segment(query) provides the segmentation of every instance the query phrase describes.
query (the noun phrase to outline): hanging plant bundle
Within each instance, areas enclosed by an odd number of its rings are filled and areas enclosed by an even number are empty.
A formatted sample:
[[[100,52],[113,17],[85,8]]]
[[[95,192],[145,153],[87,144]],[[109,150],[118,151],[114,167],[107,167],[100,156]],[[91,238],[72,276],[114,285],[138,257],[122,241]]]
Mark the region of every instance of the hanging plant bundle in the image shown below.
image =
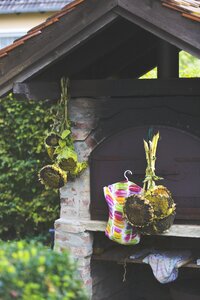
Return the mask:
[[[68,81],[62,77],[61,84],[61,97],[58,103],[54,123],[52,127],[52,131],[48,134],[45,140],[45,147],[48,154],[54,165],[48,165],[42,168],[39,173],[39,178],[42,184],[48,187],[53,188],[59,188],[65,185],[67,180],[73,179],[81,174],[82,171],[86,169],[88,163],[84,162],[79,162],[77,154],[75,150],[73,141],[71,135],[70,123],[68,116],[68,106],[69,102],[68,91]]]
[[[158,132],[148,144],[145,140],[144,145],[146,156],[147,163],[146,174],[142,193],[140,195],[134,196],[127,198],[125,204],[124,209],[124,213],[127,220],[130,224],[138,228],[141,233],[150,234],[162,233],[163,232],[170,228],[173,223],[175,216],[175,204],[173,200],[172,196],[170,192],[165,186],[161,185],[156,186],[155,181],[163,179],[155,175],[156,150],[159,138],[159,134]]]

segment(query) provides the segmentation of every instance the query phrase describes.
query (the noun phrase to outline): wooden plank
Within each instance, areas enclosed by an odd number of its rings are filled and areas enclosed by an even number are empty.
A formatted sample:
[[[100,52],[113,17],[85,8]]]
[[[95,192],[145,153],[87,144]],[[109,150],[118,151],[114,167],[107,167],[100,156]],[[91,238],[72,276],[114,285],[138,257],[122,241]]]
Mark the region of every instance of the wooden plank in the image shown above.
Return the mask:
[[[147,264],[143,262],[144,257],[148,255],[149,254],[143,255],[139,258],[134,259],[130,259],[130,256],[142,250],[142,248],[141,247],[137,245],[133,247],[125,247],[121,246],[117,246],[107,250],[101,254],[98,255],[94,254],[96,255],[93,254],[92,258],[93,260],[104,261],[112,261],[117,263],[120,264],[128,263],[133,264],[143,264],[147,266],[149,266]],[[197,265],[197,264],[193,257],[191,257],[179,263],[178,268],[183,267],[200,269],[200,265]]]
[[[138,57],[143,53],[148,52],[148,47],[154,46],[154,39],[158,40],[150,34],[145,32],[144,30],[124,19],[120,19],[114,21],[110,24],[97,35],[93,37],[64,58],[51,66],[35,80],[47,80],[53,76],[57,78],[63,76],[66,72],[70,79],[83,79],[104,78],[111,77],[114,72],[122,69],[124,64],[128,65],[128,67],[132,61],[132,73],[131,78],[137,74],[137,69],[136,64],[140,67],[146,63],[141,60],[139,66]],[[139,39],[138,41],[137,37],[143,38],[143,45],[138,49]],[[147,35],[152,37],[147,39]],[[137,54],[135,51],[139,50]],[[138,43],[135,43],[136,39]],[[151,61],[151,57],[148,57]],[[137,47],[134,45],[137,44]]]
[[[200,79],[174,79],[164,80],[160,79],[144,80],[134,80],[124,79],[122,80],[72,80],[70,84],[70,93],[72,97],[99,97],[103,96],[116,97],[129,97],[172,96],[200,96]],[[59,98],[60,94],[60,90],[59,83],[53,82],[33,82],[27,83],[22,83],[18,82],[14,84],[13,91],[16,96],[19,95],[25,99],[43,100],[46,99],[54,100]],[[176,98],[180,100],[182,98]]]
[[[200,57],[200,37],[198,33],[199,31],[199,24],[188,20],[184,18],[179,14],[169,9],[164,8],[160,0],[149,1],[133,0],[119,0],[119,6],[115,10],[119,15],[126,18],[130,21],[140,26],[148,31],[182,49],[189,52],[194,55]]]
[[[200,238],[200,225],[195,225],[179,224],[175,224],[171,226],[171,228],[166,232],[158,235],[163,236],[183,237],[194,238]],[[82,221],[81,223],[86,231],[104,231],[106,227],[107,222],[103,221],[89,220],[91,221]]]
[[[84,75],[85,76],[85,71],[86,67],[90,66],[95,63],[98,59],[102,59],[106,64],[106,57],[109,53],[113,53],[118,48],[123,44],[128,41],[134,37],[136,40],[136,36],[140,35],[143,30],[137,26],[123,19],[119,19],[114,21],[97,35],[91,39],[86,43],[85,43],[71,54],[63,61],[59,64],[55,71],[59,72],[58,68],[68,73],[70,78],[75,77],[77,78],[76,74],[79,74],[82,69]]]
[[[95,62],[88,68],[84,69],[80,74],[75,74],[75,78],[97,78],[99,79],[116,77],[120,76],[120,71],[128,67],[132,66],[132,73],[130,77],[133,78],[138,76],[137,69],[142,68],[139,66],[145,64],[145,61],[142,60],[141,57],[145,57],[145,54],[149,52],[153,47],[156,53],[155,49],[158,43],[158,38],[140,28],[136,35],[131,38],[120,45],[111,52],[103,56]],[[149,55],[148,58],[151,62],[152,59]]]
[[[144,51],[142,51],[138,57],[137,55],[137,60],[135,60],[132,62],[130,61],[129,65],[121,68],[117,73],[117,78],[138,78],[154,68],[157,64],[157,45],[155,42],[155,45],[152,45],[152,48],[150,47]]]

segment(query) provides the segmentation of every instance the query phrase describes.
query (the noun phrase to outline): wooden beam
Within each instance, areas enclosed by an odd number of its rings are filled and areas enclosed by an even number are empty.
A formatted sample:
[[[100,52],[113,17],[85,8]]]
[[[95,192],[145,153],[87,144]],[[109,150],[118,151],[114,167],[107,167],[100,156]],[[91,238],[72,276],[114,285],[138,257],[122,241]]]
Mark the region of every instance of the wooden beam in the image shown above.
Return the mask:
[[[145,80],[138,80],[124,79],[122,80],[72,80],[70,84],[70,92],[72,97],[99,97],[103,96],[116,97],[129,97],[172,96],[200,96],[200,79],[175,79],[163,80],[159,79]],[[53,100],[60,98],[60,87],[59,83],[53,82],[31,82],[29,83],[18,83],[14,84],[13,91],[15,95],[25,99],[42,100],[46,99]]]
[[[13,92],[16,98],[20,100],[35,100],[39,101],[40,100],[44,100],[48,99],[49,100],[54,100],[52,101],[59,99],[60,95],[60,88],[58,83],[54,82],[31,82],[29,83],[15,83],[13,87]]]
[[[163,40],[160,40],[158,48],[158,78],[162,79],[179,78],[179,49],[173,45]]]
[[[142,96],[146,97],[151,96],[171,96],[169,95],[178,96],[200,95],[200,79],[175,79],[163,80],[159,79],[145,80],[137,80],[126,79],[122,80],[89,80],[71,81],[71,95],[74,97],[98,97],[102,96],[121,97],[129,97]]]
[[[150,1],[132,0],[118,0],[119,7],[115,8],[114,11],[123,17],[161,38],[178,47],[179,48],[199,57],[200,59],[200,45],[199,24],[182,17],[181,15],[174,11],[166,8],[162,6],[162,2],[159,0]]]
[[[144,257],[148,256],[151,252],[150,249],[136,245],[133,247],[125,247],[118,245],[114,246],[116,247],[110,247],[107,249],[102,248],[102,249],[101,253],[92,255],[92,260],[113,262],[124,265],[124,263],[137,264],[145,264],[143,261]],[[183,267],[190,268],[194,268],[199,269],[200,265],[197,265],[196,259],[195,259],[191,256],[181,261],[177,264],[177,268]],[[134,255],[139,258],[129,258]],[[179,250],[179,252],[183,251],[184,252],[183,248],[182,250]],[[164,249],[159,250],[162,252],[163,250]]]

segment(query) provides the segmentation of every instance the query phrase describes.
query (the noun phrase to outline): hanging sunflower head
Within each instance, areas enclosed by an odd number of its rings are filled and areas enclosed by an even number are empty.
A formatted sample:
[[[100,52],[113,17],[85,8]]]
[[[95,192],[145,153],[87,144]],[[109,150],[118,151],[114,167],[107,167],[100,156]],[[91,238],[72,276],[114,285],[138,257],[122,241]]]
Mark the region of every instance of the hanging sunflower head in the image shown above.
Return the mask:
[[[48,154],[51,160],[54,160],[55,159],[57,155],[55,153],[56,148],[59,146],[59,142],[61,139],[61,138],[57,133],[51,132],[53,133],[49,133],[45,139],[45,147]]]
[[[44,184],[46,187],[55,188],[60,188],[64,186],[66,184],[67,180],[67,173],[60,168],[56,165],[46,165],[40,170],[39,175],[39,179],[43,185]]]
[[[45,139],[45,144],[48,146],[57,147],[59,145],[59,141],[61,138],[57,133],[51,132],[53,133],[49,133]]]
[[[175,206],[171,193],[165,186],[159,185],[148,190],[145,194],[145,198],[148,199],[153,207],[156,218],[161,219],[167,216],[173,212],[174,210],[175,212]]]
[[[137,195],[137,194],[131,196],[127,198],[124,206],[124,214],[129,224],[141,228],[148,225],[149,223],[153,221],[154,217],[154,214],[152,206],[149,201],[142,196],[143,195]]]
[[[139,230],[140,233],[149,235],[154,234],[159,234],[164,232],[169,229],[172,225],[174,221],[175,217],[175,211],[168,215],[168,216],[158,220],[159,219],[154,219],[154,221],[148,225],[141,228]]]
[[[70,172],[76,169],[78,161],[77,155],[75,151],[69,147],[64,147],[66,148],[63,148],[57,157],[57,163],[61,169],[66,171],[69,172]]]

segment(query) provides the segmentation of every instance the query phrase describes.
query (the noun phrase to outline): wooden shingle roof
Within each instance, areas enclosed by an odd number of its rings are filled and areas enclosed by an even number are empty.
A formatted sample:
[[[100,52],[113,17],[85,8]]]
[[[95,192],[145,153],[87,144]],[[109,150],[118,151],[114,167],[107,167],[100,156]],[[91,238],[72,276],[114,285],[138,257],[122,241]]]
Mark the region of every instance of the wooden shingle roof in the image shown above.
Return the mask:
[[[162,0],[164,6],[179,12],[183,15],[182,16],[192,20],[200,22],[200,0]]]
[[[71,0],[1,0],[0,3],[0,14],[24,13],[34,12],[36,12],[57,11],[69,3],[73,1]]]
[[[38,25],[27,32],[27,34],[14,41],[12,44],[0,49],[0,58],[3,57],[7,56],[9,52],[23,44],[28,40],[42,33],[42,29],[43,30],[47,27],[59,21],[59,19],[73,9],[82,2],[85,0],[76,0],[74,1],[68,1],[69,3],[65,6],[58,12],[54,14],[54,15],[50,17],[44,22]]]

